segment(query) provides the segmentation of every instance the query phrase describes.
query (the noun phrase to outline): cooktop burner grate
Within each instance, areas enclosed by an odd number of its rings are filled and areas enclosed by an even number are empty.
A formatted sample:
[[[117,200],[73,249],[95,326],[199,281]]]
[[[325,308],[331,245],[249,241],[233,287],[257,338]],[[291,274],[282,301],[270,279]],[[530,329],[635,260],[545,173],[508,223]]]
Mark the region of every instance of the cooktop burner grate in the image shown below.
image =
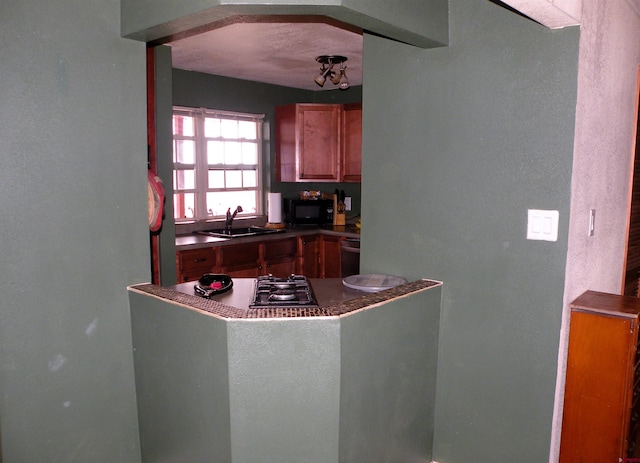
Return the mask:
[[[309,281],[303,275],[291,275],[287,278],[279,278],[272,275],[258,277],[256,281],[254,293],[250,308],[273,307],[319,307]]]

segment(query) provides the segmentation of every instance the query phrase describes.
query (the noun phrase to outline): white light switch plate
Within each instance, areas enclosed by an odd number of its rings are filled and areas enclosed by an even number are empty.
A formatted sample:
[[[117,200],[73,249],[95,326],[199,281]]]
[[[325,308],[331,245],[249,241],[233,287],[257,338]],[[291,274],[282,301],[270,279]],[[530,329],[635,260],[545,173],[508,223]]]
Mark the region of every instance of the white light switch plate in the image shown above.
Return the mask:
[[[351,211],[352,205],[352,198],[350,197],[345,197],[345,210],[347,211]]]
[[[556,210],[547,210],[529,209],[528,212],[527,239],[532,240],[557,241],[558,232],[559,212]]]

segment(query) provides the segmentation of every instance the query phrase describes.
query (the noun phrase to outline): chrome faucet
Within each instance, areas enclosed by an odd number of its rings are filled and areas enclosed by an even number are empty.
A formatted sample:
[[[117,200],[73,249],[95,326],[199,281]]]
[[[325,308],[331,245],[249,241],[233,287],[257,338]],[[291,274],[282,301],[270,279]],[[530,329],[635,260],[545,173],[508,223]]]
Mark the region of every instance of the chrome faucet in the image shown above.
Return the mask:
[[[239,212],[243,212],[243,210],[241,206],[237,206],[236,210],[232,213],[231,212],[229,207],[226,213],[226,218],[225,225],[227,229],[231,229],[233,221],[236,216]]]

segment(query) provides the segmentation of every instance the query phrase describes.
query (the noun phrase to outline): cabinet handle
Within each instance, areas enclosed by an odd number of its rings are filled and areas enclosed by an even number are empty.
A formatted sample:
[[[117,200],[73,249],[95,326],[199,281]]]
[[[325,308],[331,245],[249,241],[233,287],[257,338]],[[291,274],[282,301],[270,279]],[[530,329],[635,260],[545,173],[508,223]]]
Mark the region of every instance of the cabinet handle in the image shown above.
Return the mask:
[[[307,243],[304,239],[302,242],[303,245],[306,245]]]
[[[207,258],[195,258],[194,261],[194,263],[206,262],[207,260]]]
[[[267,265],[267,268],[270,268],[271,264],[269,262]]]

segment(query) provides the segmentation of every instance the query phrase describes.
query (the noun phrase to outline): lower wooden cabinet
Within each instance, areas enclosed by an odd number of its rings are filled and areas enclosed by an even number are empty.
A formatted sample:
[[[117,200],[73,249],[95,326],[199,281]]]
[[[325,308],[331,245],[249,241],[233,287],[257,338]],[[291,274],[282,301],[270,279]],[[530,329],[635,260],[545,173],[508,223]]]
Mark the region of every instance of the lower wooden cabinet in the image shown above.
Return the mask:
[[[298,243],[297,250],[298,257],[297,262],[296,273],[299,274],[304,275],[309,278],[317,278],[319,275],[319,269],[320,265],[319,258],[320,235],[305,235],[297,238]]]
[[[217,258],[216,273],[226,274],[232,277],[256,277],[261,274],[260,253],[260,249],[261,243],[255,242],[245,243],[231,244],[217,247]]]
[[[220,273],[239,278],[242,277],[253,278],[263,275],[272,274],[278,277],[286,277],[296,272],[297,242],[295,237],[259,242],[245,242],[214,247],[177,251],[177,268],[178,282],[185,282],[199,279],[205,273]]]
[[[341,276],[340,248],[341,236],[316,235],[293,236],[256,242],[247,242],[233,243],[212,247],[178,251],[176,260],[178,283],[197,280],[205,273],[222,273],[236,278],[244,277],[251,278],[271,274],[277,277],[286,277],[295,273],[304,275],[310,278],[333,278]]]
[[[295,273],[296,268],[297,242],[295,238],[284,238],[286,239],[264,241],[262,248],[261,271],[263,275],[271,274],[277,277],[283,278]]]
[[[216,254],[213,248],[201,248],[199,249],[191,249],[177,252],[176,264],[177,274],[177,279],[178,283],[196,280],[200,278],[204,273],[208,273],[213,271],[216,264]]]
[[[640,457],[640,357],[639,332],[640,298],[587,291],[570,304],[571,312],[560,458],[560,463],[590,463],[617,462]]]
[[[341,277],[341,242],[344,238],[342,236],[326,235],[321,235],[320,240],[320,263],[320,278],[337,278]]]

